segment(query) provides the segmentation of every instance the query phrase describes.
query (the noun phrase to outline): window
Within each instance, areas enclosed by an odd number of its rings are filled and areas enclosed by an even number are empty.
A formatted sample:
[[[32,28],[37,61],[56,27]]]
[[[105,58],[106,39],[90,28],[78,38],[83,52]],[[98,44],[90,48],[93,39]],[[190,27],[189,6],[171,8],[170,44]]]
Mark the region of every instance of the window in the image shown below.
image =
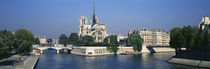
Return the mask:
[[[88,52],[88,54],[92,54],[92,52]]]

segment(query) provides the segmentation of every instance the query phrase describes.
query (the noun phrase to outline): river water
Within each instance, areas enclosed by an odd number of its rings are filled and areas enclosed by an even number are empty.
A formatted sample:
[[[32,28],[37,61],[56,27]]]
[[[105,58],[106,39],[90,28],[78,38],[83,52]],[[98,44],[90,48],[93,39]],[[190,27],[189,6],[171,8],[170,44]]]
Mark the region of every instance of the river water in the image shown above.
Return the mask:
[[[89,57],[72,54],[54,54],[57,52],[54,50],[47,50],[49,51],[44,51],[44,54],[41,55],[35,69],[202,69],[200,68],[199,68],[188,66],[172,64],[167,62],[168,59],[174,55],[174,53],[173,52],[167,53],[157,53],[151,54],[147,53],[138,55],[119,55],[115,56],[113,55],[101,56]]]

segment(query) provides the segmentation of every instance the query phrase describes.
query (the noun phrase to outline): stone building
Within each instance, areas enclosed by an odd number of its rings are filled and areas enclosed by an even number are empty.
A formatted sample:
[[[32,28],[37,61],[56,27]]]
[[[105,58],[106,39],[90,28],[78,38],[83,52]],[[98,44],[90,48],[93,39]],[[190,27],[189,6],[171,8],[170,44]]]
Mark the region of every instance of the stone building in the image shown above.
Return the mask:
[[[204,16],[198,26],[201,31],[205,28],[205,25],[210,26],[210,17],[206,16],[205,17]]]
[[[170,33],[163,30],[151,29],[140,28],[138,29],[134,29],[129,31],[129,35],[135,34],[139,34],[144,41],[143,45],[150,46],[169,46],[170,37]]]
[[[117,40],[118,42],[122,42],[128,39],[128,36],[127,35],[123,35],[120,33],[116,33],[115,35],[117,36]]]
[[[45,36],[35,36],[35,38],[38,38],[40,42],[40,46],[46,45],[47,44],[47,40]]]
[[[107,35],[108,37],[106,26],[105,24],[99,24],[99,20],[97,16],[95,16],[95,9],[93,15],[91,19],[91,24],[88,24],[88,20],[86,16],[81,16],[79,22],[80,20],[79,24],[80,22],[79,27],[79,34],[78,34],[80,38],[80,40],[83,36],[88,35],[89,35],[95,38],[95,42],[103,42],[104,39]]]

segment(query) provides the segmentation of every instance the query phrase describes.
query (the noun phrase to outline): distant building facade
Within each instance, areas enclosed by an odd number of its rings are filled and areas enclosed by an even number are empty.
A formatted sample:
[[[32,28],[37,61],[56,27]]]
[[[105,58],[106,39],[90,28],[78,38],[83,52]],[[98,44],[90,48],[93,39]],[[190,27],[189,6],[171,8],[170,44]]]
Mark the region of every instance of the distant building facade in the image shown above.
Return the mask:
[[[35,36],[36,39],[37,37],[40,41],[40,45],[46,45],[47,44],[47,40],[45,36]]]
[[[129,31],[129,36],[133,34],[139,34],[144,41],[143,45],[150,46],[148,45],[153,46],[169,46],[170,37],[170,33],[163,30],[151,29],[140,28],[138,29],[134,29]]]
[[[91,24],[88,24],[88,21],[86,16],[81,16],[79,22],[80,20],[79,25],[79,31],[78,36],[79,34],[80,40],[83,36],[88,35],[89,35],[95,38],[95,42],[103,42],[104,38],[108,36],[106,26],[105,24],[99,24],[99,20],[97,16],[95,16],[95,10],[93,16],[91,19]]]
[[[198,26],[201,31],[205,28],[206,24],[209,28],[210,26],[210,17],[206,16],[205,17],[204,16]],[[209,32],[209,29],[208,30]]]
[[[115,34],[117,37],[117,41],[119,42],[123,42],[128,39],[128,36],[124,35],[121,34],[121,33],[117,33]]]

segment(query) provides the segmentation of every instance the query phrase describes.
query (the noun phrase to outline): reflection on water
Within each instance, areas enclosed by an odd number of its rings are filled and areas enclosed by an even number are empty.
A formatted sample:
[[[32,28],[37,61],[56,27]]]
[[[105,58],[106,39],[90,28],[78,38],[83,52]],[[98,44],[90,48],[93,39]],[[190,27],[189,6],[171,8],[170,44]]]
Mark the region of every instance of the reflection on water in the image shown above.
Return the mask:
[[[119,55],[115,56],[111,55],[106,56],[102,56],[88,57],[71,54],[54,54],[57,52],[53,50],[47,50],[49,51],[44,51],[44,54],[40,56],[39,62],[38,63],[35,69],[199,69],[201,68],[192,67],[188,66],[171,64],[166,61],[171,57],[175,54],[173,52],[169,53],[160,53],[150,54],[132,55]]]

